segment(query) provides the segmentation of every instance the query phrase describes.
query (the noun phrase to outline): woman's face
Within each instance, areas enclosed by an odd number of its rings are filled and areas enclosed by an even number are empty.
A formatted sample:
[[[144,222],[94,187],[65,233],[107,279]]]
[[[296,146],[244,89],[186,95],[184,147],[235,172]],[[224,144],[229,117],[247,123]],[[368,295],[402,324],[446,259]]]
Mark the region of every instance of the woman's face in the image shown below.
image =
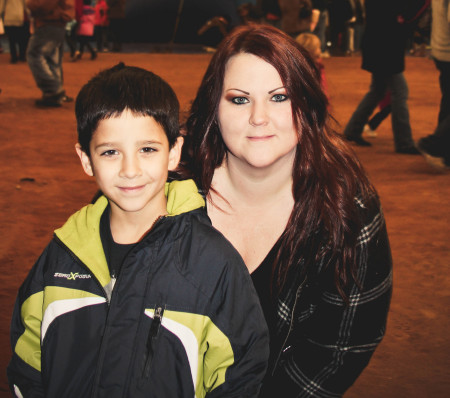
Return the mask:
[[[291,168],[293,164],[298,138],[293,122],[291,106],[291,101],[287,96],[285,88],[278,73],[274,67],[257,56],[245,53],[241,53],[231,57],[226,66],[223,88],[218,110],[218,117],[219,125],[223,139],[228,149],[228,161],[242,162],[254,168],[265,168],[285,163]]]

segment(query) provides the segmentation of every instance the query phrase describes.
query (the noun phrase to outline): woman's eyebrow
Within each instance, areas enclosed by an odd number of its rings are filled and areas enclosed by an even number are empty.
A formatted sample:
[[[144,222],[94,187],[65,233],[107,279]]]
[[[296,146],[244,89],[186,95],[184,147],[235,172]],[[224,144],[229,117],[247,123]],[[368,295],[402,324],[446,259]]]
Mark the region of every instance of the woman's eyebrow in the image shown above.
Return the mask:
[[[276,88],[268,92],[270,94],[271,94],[276,91],[280,89],[284,89],[286,87],[282,86],[277,88]]]
[[[238,91],[243,93],[247,95],[250,95],[250,93],[240,89],[236,88],[231,88],[226,90],[227,91]],[[269,91],[268,94],[272,94],[274,92],[278,90],[283,89],[286,87],[282,86],[280,87],[279,87]]]
[[[231,88],[226,90],[227,91],[238,91],[243,93],[247,95],[250,95],[250,93],[240,89],[235,88]]]

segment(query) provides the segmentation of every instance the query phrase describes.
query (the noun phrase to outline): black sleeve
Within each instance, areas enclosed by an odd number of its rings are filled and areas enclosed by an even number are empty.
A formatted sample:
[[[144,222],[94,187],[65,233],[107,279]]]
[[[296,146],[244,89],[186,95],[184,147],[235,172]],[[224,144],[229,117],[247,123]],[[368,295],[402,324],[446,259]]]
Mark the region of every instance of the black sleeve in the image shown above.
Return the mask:
[[[7,369],[7,374],[10,388],[14,396],[26,398],[44,397],[44,391],[41,376],[41,343],[40,345],[44,286],[42,274],[43,270],[46,266],[48,250],[47,248],[36,263],[19,290],[13,313],[11,325],[11,344],[13,355]]]

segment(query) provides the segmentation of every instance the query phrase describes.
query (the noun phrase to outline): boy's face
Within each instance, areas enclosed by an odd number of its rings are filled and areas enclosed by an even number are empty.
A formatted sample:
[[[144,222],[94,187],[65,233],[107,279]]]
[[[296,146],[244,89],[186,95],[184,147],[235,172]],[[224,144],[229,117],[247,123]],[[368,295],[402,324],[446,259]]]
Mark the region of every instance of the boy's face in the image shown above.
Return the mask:
[[[173,170],[178,165],[183,141],[180,137],[170,150],[165,130],[150,116],[135,116],[127,109],[119,116],[100,121],[90,143],[90,158],[83,152],[77,143],[76,148],[84,170],[90,176],[94,176],[99,187],[109,200],[111,205],[112,216],[119,213],[128,214],[132,213],[153,218],[166,213],[166,201],[164,189],[169,170]]]

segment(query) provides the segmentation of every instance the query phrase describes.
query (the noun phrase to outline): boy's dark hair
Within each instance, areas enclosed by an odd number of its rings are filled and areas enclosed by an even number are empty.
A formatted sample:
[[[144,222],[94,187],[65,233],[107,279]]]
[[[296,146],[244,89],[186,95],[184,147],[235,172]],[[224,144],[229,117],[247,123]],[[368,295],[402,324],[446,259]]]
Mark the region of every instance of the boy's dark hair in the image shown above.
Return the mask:
[[[159,123],[166,133],[171,148],[180,134],[179,127],[179,103],[175,93],[168,83],[154,73],[138,67],[128,66],[121,62],[113,67],[102,71],[96,75],[83,86],[76,99],[75,110],[77,122],[78,141],[83,151],[90,157],[89,145],[93,135],[101,120],[119,116],[126,109],[139,116],[151,116]]]

